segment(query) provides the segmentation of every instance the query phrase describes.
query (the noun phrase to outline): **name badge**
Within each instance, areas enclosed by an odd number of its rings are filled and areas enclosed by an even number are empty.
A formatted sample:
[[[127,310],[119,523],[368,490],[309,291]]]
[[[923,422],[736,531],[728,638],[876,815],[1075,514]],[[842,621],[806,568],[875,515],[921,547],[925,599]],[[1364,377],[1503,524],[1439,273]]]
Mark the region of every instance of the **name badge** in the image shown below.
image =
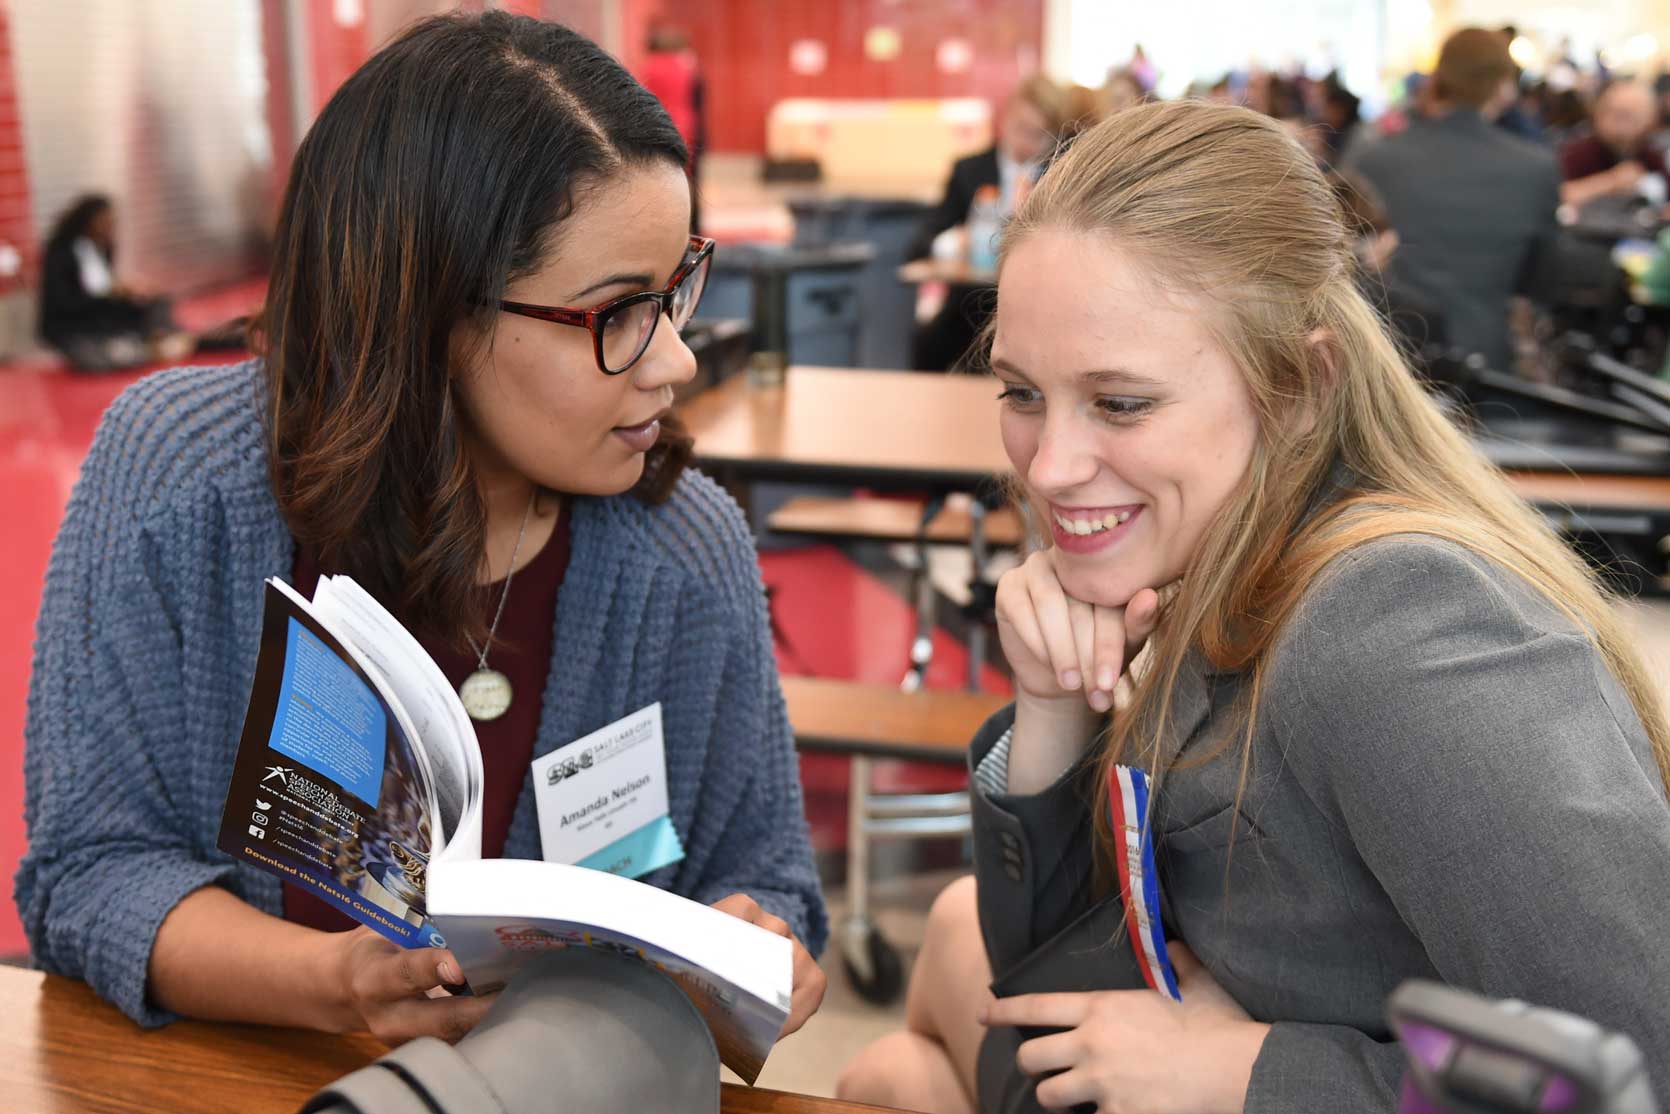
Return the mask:
[[[1168,955],[1161,917],[1159,887],[1153,841],[1148,826],[1149,785],[1145,771],[1118,764],[1109,773],[1109,806],[1117,847],[1115,856],[1130,941],[1148,987],[1181,1002],[1179,987]]]
[[[543,859],[636,878],[684,858],[684,848],[669,815],[661,705],[657,703],[534,760],[532,764]]]

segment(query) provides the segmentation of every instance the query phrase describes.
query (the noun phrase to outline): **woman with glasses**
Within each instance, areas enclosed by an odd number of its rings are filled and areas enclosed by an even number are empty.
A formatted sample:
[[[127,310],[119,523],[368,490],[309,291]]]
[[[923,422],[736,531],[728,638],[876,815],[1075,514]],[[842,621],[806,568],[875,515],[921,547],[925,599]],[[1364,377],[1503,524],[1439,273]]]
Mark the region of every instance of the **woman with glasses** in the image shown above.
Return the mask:
[[[327,104],[295,156],[254,362],[154,375],[120,397],[104,420],[61,528],[42,608],[26,738],[30,850],[17,878],[17,901],[40,966],[81,978],[144,1025],[186,1016],[372,1032],[390,1042],[427,1034],[457,1039],[485,1012],[482,1000],[426,994],[462,977],[446,950],[402,951],[308,895],[219,852],[215,839],[258,647],[264,578],[283,575],[309,595],[321,574],[348,573],[411,628],[455,685],[476,725],[485,766],[484,855],[538,858],[542,853],[529,761],[657,702],[664,722],[670,813],[685,854],[643,879],[797,939],[792,1031],[816,1008],[824,982],[811,958],[827,934],[751,539],[735,504],[686,465],[690,444],[669,413],[675,387],[693,377],[695,361],[679,336],[701,296],[714,245],[690,235],[684,144],[660,105],[600,48],[560,26],[494,13],[421,22],[364,65]]]

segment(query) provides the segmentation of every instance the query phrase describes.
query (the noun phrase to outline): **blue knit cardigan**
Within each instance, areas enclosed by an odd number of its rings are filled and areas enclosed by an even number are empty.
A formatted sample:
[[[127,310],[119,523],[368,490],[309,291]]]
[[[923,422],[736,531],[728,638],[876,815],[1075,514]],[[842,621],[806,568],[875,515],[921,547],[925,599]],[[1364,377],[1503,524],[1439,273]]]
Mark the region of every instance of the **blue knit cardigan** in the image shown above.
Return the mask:
[[[270,488],[261,365],[254,361],[215,369],[181,369],[151,376],[120,395],[103,419],[55,542],[40,615],[26,726],[26,813],[31,845],[17,874],[15,898],[39,967],[82,979],[142,1025],[173,1020],[146,997],[147,962],[162,918],[189,892],[216,883],[270,914],[282,912],[279,878],[231,859],[215,843],[258,650],[265,577],[290,577],[295,547]],[[572,499],[572,556],[555,608],[555,649],[534,750],[539,756],[658,700],[663,704],[671,814],[687,856],[644,880],[706,904],[741,891],[786,921],[815,956],[827,940],[827,917],[813,863],[789,727],[773,658],[761,581],[750,535],[736,506],[706,477],[687,471],[669,501],[652,508],[629,496]],[[505,857],[541,857],[531,778],[525,780],[509,832]]]

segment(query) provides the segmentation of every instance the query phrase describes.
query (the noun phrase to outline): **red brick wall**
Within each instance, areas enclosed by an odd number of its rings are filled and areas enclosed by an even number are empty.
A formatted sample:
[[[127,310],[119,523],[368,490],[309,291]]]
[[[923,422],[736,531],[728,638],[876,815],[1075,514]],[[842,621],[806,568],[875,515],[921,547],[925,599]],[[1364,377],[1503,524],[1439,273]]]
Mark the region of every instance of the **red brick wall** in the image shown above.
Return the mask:
[[[915,98],[980,97],[999,102],[1041,57],[1044,0],[843,0],[839,3],[771,0],[620,0],[623,59],[636,73],[642,62],[649,27],[664,21],[685,29],[706,77],[708,142],[710,150],[764,153],[768,112],[777,101],[792,97],[847,98]],[[796,73],[790,67],[790,46],[801,39],[821,42],[828,56],[825,70],[816,76]],[[941,73],[935,56],[942,39],[966,40],[972,51],[972,66],[960,73]],[[896,57],[882,60],[865,56],[865,34],[878,26],[896,31],[901,49]]]
[[[9,19],[6,9],[0,5],[0,254],[9,246],[21,254],[20,267],[11,274],[0,273],[0,293],[8,293],[24,285],[26,276],[33,273],[37,246],[34,239],[29,185],[12,59]]]

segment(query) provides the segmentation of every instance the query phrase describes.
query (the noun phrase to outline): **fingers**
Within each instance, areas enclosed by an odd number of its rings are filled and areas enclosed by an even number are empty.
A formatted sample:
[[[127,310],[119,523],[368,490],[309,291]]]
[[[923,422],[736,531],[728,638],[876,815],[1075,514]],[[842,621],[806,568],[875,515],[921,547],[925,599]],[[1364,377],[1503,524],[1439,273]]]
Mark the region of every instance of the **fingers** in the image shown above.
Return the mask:
[[[981,1022],[987,1026],[1013,1026],[1044,1027],[1070,1029],[1079,1026],[1088,1017],[1095,993],[1047,993],[998,998],[982,1011]]]
[[[765,929],[775,934],[794,940],[793,934],[786,921],[765,911],[756,901],[747,895],[738,893],[731,895],[713,904],[713,908]]]
[[[1160,594],[1152,589],[1143,589],[1133,596],[1126,607],[1124,617],[1126,648],[1131,657],[1140,649],[1155,630],[1159,618]]]
[[[1157,626],[1163,594],[1149,588],[1138,592],[1122,607],[1103,607],[1067,594],[1057,573],[1051,551],[1033,553],[1025,562],[999,579],[996,610],[1000,635],[1019,689],[1035,697],[1058,699],[1077,691],[1094,712],[1111,712],[1118,681]]]
[[[370,956],[357,964],[353,974],[353,991],[356,997],[371,1002],[420,996],[443,983],[456,983],[463,981],[451,952],[443,949],[402,949],[390,942],[379,939],[377,948],[368,943],[360,945]]]
[[[798,1031],[820,1006],[827,990],[827,979],[819,966],[806,949],[796,939],[793,986],[790,1015],[779,1035],[780,1039]]]
[[[1097,1102],[1101,1095],[1093,1078],[1088,1072],[1075,1070],[1062,1073],[1037,1083],[1035,1095],[1040,1105],[1049,1110],[1070,1110],[1079,1104]]]
[[[1083,1059],[1086,1051],[1084,1041],[1078,1029],[1025,1041],[1019,1047],[1016,1054],[1016,1065],[1025,1073],[1035,1078],[1044,1074],[1073,1067]]]
[[[429,998],[403,998],[389,1003],[368,1018],[369,1027],[374,1036],[390,1045],[396,1045],[419,1037],[430,1036],[452,1043],[459,1041],[475,1027],[497,999],[495,995]]]
[[[1028,577],[1026,583],[1034,614],[1041,632],[1048,662],[1061,688],[1070,691],[1081,689],[1083,682],[1067,597],[1052,571],[1039,570],[1039,574]]]
[[[1023,582],[1014,588],[1017,597],[1016,605],[1006,609],[999,603],[999,619],[1006,622],[1013,630],[1032,659],[1047,667],[1050,661],[1043,634],[1032,608],[1029,594]]]
[[[1094,613],[1093,656],[1096,664],[1094,688],[1090,695],[1090,706],[1100,712],[1107,712],[1112,706],[1114,688],[1123,671],[1126,654],[1126,620],[1116,609],[1096,608]]]
[[[1094,639],[1095,620],[1095,608],[1089,604],[1071,597],[1067,597],[1068,612],[1075,651],[1083,688],[1088,696],[1097,687],[1096,680],[1097,676]]]
[[[767,912],[753,899],[743,894],[735,894],[714,903],[714,908],[789,939],[793,945],[793,977],[790,1014],[779,1034],[779,1040],[798,1030],[820,1006],[827,988],[827,979],[815,960],[795,936],[785,920]]]
[[[752,923],[763,913],[758,903],[745,894],[737,893],[728,896],[714,903],[712,907],[720,911]]]

